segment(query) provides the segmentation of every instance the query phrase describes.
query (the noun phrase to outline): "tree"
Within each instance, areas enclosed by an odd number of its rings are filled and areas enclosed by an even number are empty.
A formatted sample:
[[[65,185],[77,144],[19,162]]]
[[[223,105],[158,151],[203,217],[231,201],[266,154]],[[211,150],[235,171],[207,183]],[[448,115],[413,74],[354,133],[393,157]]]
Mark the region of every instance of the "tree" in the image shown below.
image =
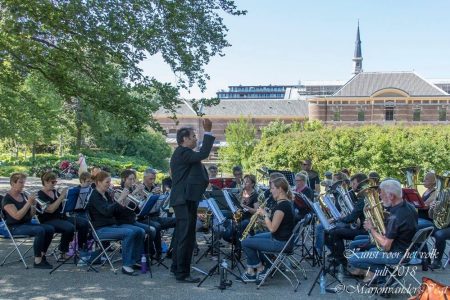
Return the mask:
[[[219,149],[220,166],[226,170],[231,170],[234,165],[242,166],[245,169],[249,169],[249,161],[252,155],[253,150],[257,142],[256,137],[256,127],[250,122],[249,118],[245,118],[241,116],[239,119],[228,124],[225,132],[226,136],[227,145]]]
[[[173,96],[172,88],[144,75],[139,63],[149,56],[160,54],[178,77],[179,87],[187,88],[197,83],[203,91],[208,76],[203,69],[213,55],[223,55],[223,48],[230,46],[226,39],[226,27],[220,14],[224,12],[233,15],[245,14],[245,11],[237,10],[234,1],[223,0],[173,1],[141,0],[69,1],[62,0],[44,1],[1,0],[0,5],[0,70],[2,83],[14,86],[18,79],[23,79],[33,70],[42,74],[48,81],[54,85],[64,100],[70,102],[77,99],[112,112],[118,107],[113,103],[131,91],[138,90],[143,95],[158,94],[154,108],[162,107],[174,112],[174,107],[179,103],[179,99],[163,96]],[[127,114],[122,116],[128,121]]]

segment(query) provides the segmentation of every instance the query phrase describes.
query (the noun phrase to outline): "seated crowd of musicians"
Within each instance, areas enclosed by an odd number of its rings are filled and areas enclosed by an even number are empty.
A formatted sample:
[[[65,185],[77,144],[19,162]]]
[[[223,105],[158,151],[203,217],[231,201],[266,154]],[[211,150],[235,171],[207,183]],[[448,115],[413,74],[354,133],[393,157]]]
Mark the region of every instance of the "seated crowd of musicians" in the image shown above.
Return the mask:
[[[89,172],[80,173],[80,188],[85,188],[89,190],[84,199],[78,198],[74,209],[70,212],[65,211],[65,202],[68,188],[64,188],[60,191],[56,190],[57,178],[56,173],[46,172],[41,177],[42,187],[38,192],[24,190],[27,175],[22,173],[13,173],[10,177],[10,189],[3,198],[1,202],[2,217],[13,235],[25,235],[35,237],[33,246],[35,255],[34,268],[50,269],[54,267],[47,261],[46,255],[55,233],[60,233],[61,237],[58,245],[59,255],[58,261],[64,261],[69,250],[69,245],[74,239],[75,232],[80,259],[78,266],[87,265],[88,253],[89,218],[100,239],[116,239],[122,241],[122,273],[129,275],[136,275],[132,267],[141,262],[142,254],[149,253],[153,259],[160,260],[162,251],[161,238],[161,230],[175,226],[175,218],[160,218],[161,201],[156,201],[149,213],[138,220],[137,215],[140,207],[130,207],[126,199],[133,195],[137,195],[144,190],[157,196],[162,190],[155,185],[156,171],[152,169],[147,169],[144,174],[144,184],[136,185],[136,173],[132,170],[126,170],[122,172],[120,189],[115,190],[111,184],[111,176],[106,172],[97,170],[93,179]]]
[[[434,173],[427,173],[424,178],[425,191],[421,198],[424,207],[415,207],[408,199],[408,191],[395,179],[380,180],[380,176],[375,171],[368,174],[358,173],[351,176],[344,170],[326,176],[327,180],[323,185],[327,191],[319,196],[320,180],[317,172],[311,170],[311,161],[305,160],[301,172],[294,175],[295,183],[292,191],[286,175],[274,171],[269,177],[270,189],[265,190],[258,188],[256,177],[250,174],[243,176],[242,167],[233,167],[233,180],[227,183],[227,187],[237,191],[236,196],[240,208],[222,224],[220,237],[234,245],[236,253],[245,253],[247,260],[247,268],[242,278],[246,282],[261,282],[271,265],[264,252],[278,252],[284,247],[291,236],[296,223],[302,220],[314,220],[311,216],[318,213],[315,207],[319,206],[324,217],[319,222],[311,224],[315,230],[315,244],[312,250],[320,257],[325,255],[325,246],[331,252],[329,256],[336,265],[342,265],[351,274],[358,276],[365,275],[365,281],[373,280],[374,272],[388,264],[398,263],[418,230],[433,227],[436,257],[432,263],[426,259],[422,260],[423,268],[440,268],[447,241],[450,237],[449,223],[436,222],[438,197],[436,186],[437,179]],[[122,273],[135,276],[133,269],[140,261],[143,253],[149,253],[155,260],[160,260],[162,255],[161,230],[175,227],[176,221],[174,217],[161,217],[161,202],[153,206],[150,212],[144,216],[140,216],[141,200],[162,192],[160,187],[155,185],[156,171],[148,168],[144,173],[142,185],[136,182],[136,172],[132,170],[122,171],[120,188],[112,189],[110,174],[97,169],[93,178],[88,172],[80,175],[81,187],[87,187],[93,179],[92,189],[85,208],[100,239],[117,239],[122,241]],[[87,247],[89,224],[83,214],[61,214],[67,190],[58,191],[55,187],[58,179],[54,173],[48,172],[42,176],[42,188],[38,193],[27,196],[24,192],[26,174],[15,173],[10,176],[11,188],[2,200],[2,209],[5,220],[12,233],[34,236],[34,267],[39,268],[52,268],[45,258],[54,233],[61,233],[59,249],[63,260],[76,231],[80,249],[85,251]],[[47,203],[43,211],[37,214],[38,223],[32,221],[37,205],[36,198]],[[217,166],[208,169],[216,177]],[[382,252],[398,253],[387,257]],[[345,241],[349,241],[348,247],[350,252],[346,251]],[[369,255],[362,255],[363,251],[368,251]],[[428,251],[426,244],[423,251]]]

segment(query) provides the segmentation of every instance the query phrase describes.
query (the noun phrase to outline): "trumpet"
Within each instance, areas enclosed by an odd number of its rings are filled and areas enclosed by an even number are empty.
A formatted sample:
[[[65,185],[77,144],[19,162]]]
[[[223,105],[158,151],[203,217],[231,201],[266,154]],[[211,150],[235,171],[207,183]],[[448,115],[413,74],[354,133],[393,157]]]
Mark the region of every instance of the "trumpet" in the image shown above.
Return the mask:
[[[114,200],[118,203],[124,206],[130,210],[133,211],[140,207],[141,201],[137,198],[134,196],[130,194],[123,200],[120,200],[120,194],[124,191],[121,189],[115,189],[114,192]]]
[[[37,194],[35,199],[36,203],[35,205],[32,205],[39,214],[44,214],[48,206],[48,203],[37,197]],[[30,195],[34,194],[39,190],[32,190],[28,191],[24,191],[24,193],[27,198],[31,196]]]

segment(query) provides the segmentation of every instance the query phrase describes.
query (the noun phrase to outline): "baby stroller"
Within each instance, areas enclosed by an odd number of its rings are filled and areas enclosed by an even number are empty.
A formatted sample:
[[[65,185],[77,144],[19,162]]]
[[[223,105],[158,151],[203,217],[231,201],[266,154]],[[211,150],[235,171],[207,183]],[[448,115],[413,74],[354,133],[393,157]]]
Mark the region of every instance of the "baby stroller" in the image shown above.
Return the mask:
[[[78,173],[78,171],[73,167],[73,163],[67,160],[62,160],[59,166],[60,171],[59,174],[59,176],[60,178],[67,179],[69,180],[75,177],[77,177]]]

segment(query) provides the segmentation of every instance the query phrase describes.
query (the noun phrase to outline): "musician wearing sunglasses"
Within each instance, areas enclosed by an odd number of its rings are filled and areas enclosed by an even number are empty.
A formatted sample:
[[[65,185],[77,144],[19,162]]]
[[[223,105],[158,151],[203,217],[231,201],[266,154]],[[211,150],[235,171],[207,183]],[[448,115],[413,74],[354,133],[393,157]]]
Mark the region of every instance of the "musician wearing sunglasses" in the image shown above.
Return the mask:
[[[23,191],[27,175],[20,173],[13,173],[10,177],[10,182],[11,188],[6,194],[2,201],[2,212],[4,215],[4,219],[10,230],[13,235],[28,235],[34,237],[33,250],[34,248],[34,268],[47,269],[53,269],[52,265],[48,263],[45,256],[49,246],[52,241],[54,233],[54,228],[49,225],[32,223],[31,221],[36,212],[35,206],[36,204],[36,196],[34,195],[26,196]]]
[[[319,173],[316,171],[312,169],[312,161],[311,159],[307,159],[302,162],[301,168],[304,171],[308,174],[308,178],[307,183],[310,189],[311,189],[315,192],[313,193],[319,194],[320,192],[320,180]]]
[[[55,173],[51,172],[46,172],[41,176],[41,180],[43,187],[38,193],[38,198],[47,203],[48,204],[43,214],[38,214],[37,216],[41,224],[46,224],[52,226],[57,233],[61,233],[61,240],[59,245],[60,255],[59,259],[64,260],[69,249],[69,244],[73,239],[76,225],[78,232],[78,242],[82,251],[87,251],[87,238],[89,227],[88,221],[84,218],[74,216],[68,217],[62,213],[63,201],[65,200],[67,193],[67,188],[63,189],[61,193],[58,192],[55,187],[57,183],[57,177]]]
[[[278,177],[271,181],[270,190],[277,204],[270,214],[261,208],[258,208],[256,213],[261,216],[264,216],[264,222],[270,232],[260,233],[245,239],[242,243],[242,247],[247,259],[247,271],[242,275],[242,279],[246,282],[256,282],[258,283],[264,279],[270,266],[263,256],[262,251],[281,251],[290,237],[295,224],[291,200],[293,195],[290,189],[288,181],[283,177]]]
[[[136,212],[128,208],[123,206],[119,206],[115,214],[116,219],[119,225],[123,225],[124,227],[131,226],[135,229],[134,227],[138,227],[144,230],[146,234],[146,238],[144,242],[144,249],[146,254],[149,254],[150,250],[150,246],[154,241],[156,236],[156,232],[155,228],[151,226],[137,221]],[[143,185],[136,185],[136,171],[128,169],[121,172],[121,187],[123,191],[121,197],[125,198],[129,195],[133,195],[133,192],[138,192],[143,189]],[[139,208],[135,209],[139,211]]]
[[[117,239],[122,241],[122,273],[131,276],[137,275],[133,269],[139,261],[143,252],[145,231],[141,228],[130,225],[119,225],[114,215],[121,208],[121,204],[113,200],[108,190],[111,184],[111,179],[110,174],[104,171],[100,171],[94,179],[96,188],[91,193],[87,207],[89,216],[99,238],[102,239]]]
[[[242,187],[243,175],[243,171],[241,167],[239,166],[234,166],[232,169],[233,174],[234,178],[232,184],[231,182],[230,188],[240,188]]]

